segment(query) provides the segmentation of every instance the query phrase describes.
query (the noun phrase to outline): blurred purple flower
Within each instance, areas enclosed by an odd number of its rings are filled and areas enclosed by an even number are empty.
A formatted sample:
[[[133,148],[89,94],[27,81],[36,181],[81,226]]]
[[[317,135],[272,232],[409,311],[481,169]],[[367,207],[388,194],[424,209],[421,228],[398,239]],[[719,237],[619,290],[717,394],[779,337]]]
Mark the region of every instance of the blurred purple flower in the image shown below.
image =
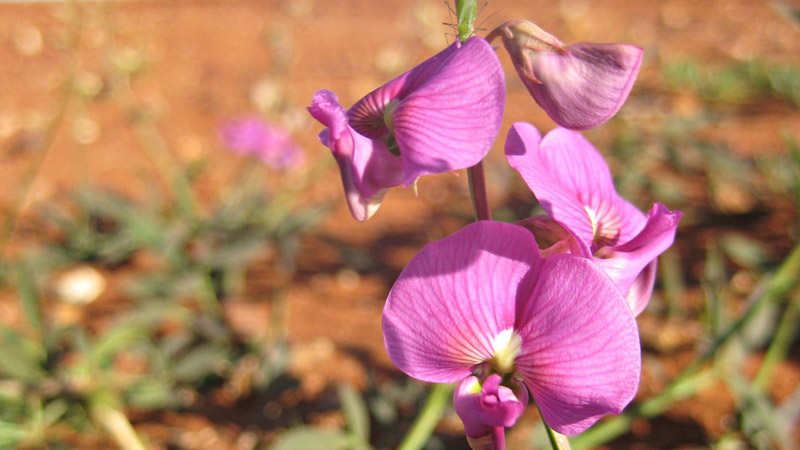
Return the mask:
[[[556,123],[567,128],[578,130],[592,128],[610,119],[620,108],[630,92],[639,70],[642,56],[642,48],[627,44],[579,43],[567,46],[531,22],[524,20],[513,20],[502,25],[488,36],[490,41],[499,35],[521,79],[535,100]]]
[[[302,151],[294,142],[288,132],[276,126],[267,123],[259,117],[251,116],[227,122],[220,127],[219,134],[224,145],[237,154],[256,157],[271,168],[278,170],[294,168],[302,165],[305,161],[305,157]]]
[[[505,151],[509,164],[518,171],[549,217],[536,217],[518,223],[532,230],[540,244],[546,247],[544,254],[567,252],[588,257],[605,270],[626,297],[635,316],[646,307],[652,292],[655,276],[657,256],[672,245],[682,212],[670,211],[662,204],[656,203],[646,216],[634,206],[617,194],[609,169],[599,152],[579,133],[562,128],[553,129],[543,139],[535,127],[527,123],[518,122],[512,126],[505,144]]]
[[[480,221],[468,225],[453,235],[425,246],[404,269],[391,290],[383,311],[383,329],[385,345],[390,358],[401,371],[419,380],[438,383],[458,382],[470,377],[475,370],[489,371],[522,379],[539,407],[546,423],[559,433],[572,435],[583,431],[606,414],[618,414],[633,398],[638,388],[641,358],[637,326],[631,311],[617,287],[605,273],[588,259],[564,253],[545,258],[540,256],[534,236],[523,227],[500,222]],[[470,434],[477,434],[476,423],[490,424],[498,418],[511,419],[516,413],[509,402],[507,409],[487,414],[487,404],[471,406],[472,413],[459,412]],[[483,399],[488,401],[492,391],[484,387]],[[503,403],[512,399],[498,391]],[[456,402],[465,401],[464,394],[456,394]]]
[[[420,175],[435,174],[469,167],[479,163],[492,146],[500,127],[503,112],[505,84],[502,69],[492,47],[483,38],[473,37],[460,46],[454,44],[414,68],[368,94],[346,112],[332,92],[323,89],[314,95],[309,111],[313,117],[327,127],[319,136],[321,142],[330,149],[339,166],[349,207],[354,218],[360,221],[368,219],[377,209],[387,189],[401,184],[405,187],[412,185]]]

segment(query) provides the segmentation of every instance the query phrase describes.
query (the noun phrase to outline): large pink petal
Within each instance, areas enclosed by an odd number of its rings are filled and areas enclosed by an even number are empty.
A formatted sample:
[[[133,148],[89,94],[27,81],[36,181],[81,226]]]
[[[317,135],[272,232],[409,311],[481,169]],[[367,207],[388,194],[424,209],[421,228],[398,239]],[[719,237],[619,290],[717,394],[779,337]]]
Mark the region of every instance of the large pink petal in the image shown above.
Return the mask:
[[[457,50],[457,44],[453,44],[417,66],[369,93],[350,108],[347,113],[351,126],[361,134],[374,139],[386,139],[389,132],[384,120],[384,112],[388,104],[394,100],[402,100],[411,92],[425,83],[440,70],[443,64],[447,63]]]
[[[621,107],[631,90],[639,70],[642,57],[642,49],[633,45],[618,44],[579,43],[566,47],[566,53],[548,52],[530,53],[531,67],[535,80],[529,79],[518,69],[523,82],[536,101],[558,125],[575,130],[581,130],[594,127],[610,119]]]
[[[473,37],[452,53],[435,74],[423,84],[409,93],[399,104],[393,114],[394,133],[405,165],[404,185],[409,187],[420,175],[431,174],[470,167],[481,161],[493,144],[500,127],[504,107],[505,89],[503,70],[493,49],[483,38]]]
[[[566,254],[557,254],[545,259],[538,274],[535,287],[529,298],[520,304],[516,327],[523,341],[521,353],[516,362],[517,367],[542,412],[545,421],[557,432],[570,435],[582,432],[605,414],[619,414],[633,398],[638,388],[641,365],[641,356],[637,326],[629,307],[612,281],[588,259]]]
[[[645,307],[649,299],[655,276],[647,273],[642,274],[643,270],[656,259],[658,255],[670,247],[674,241],[678,223],[682,215],[681,211],[670,211],[662,204],[656,203],[647,214],[646,224],[640,232],[630,240],[619,245],[601,248],[595,255],[594,261],[612,278],[622,292],[628,296],[628,300],[635,316],[639,314]],[[642,283],[650,282],[649,288]],[[631,289],[638,280],[635,290]]]
[[[548,133],[542,140],[537,129],[528,123],[518,122],[512,126],[504,147],[509,164],[518,171],[548,214],[571,231],[589,247],[596,248],[593,244],[624,242],[633,237],[644,225],[644,215],[632,205],[617,194],[608,167],[599,152],[580,134],[563,128],[557,128]]]
[[[398,278],[389,295],[383,311],[383,329],[385,345],[390,358],[397,367],[408,375],[423,381],[443,383],[459,381],[470,375],[476,365],[493,358],[492,340],[502,331],[514,326],[515,304],[521,289],[531,285],[525,282],[530,271],[535,272],[541,260],[532,234],[524,228],[501,222],[482,221],[468,225],[456,233],[442,240],[428,244],[409,263]]]

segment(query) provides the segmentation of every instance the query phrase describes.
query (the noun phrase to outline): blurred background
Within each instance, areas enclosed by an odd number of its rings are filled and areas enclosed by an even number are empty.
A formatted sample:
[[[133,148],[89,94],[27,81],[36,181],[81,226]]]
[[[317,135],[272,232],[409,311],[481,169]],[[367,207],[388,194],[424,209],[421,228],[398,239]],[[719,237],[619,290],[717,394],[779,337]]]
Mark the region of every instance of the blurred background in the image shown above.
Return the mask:
[[[391,189],[377,214],[366,223],[355,223],[347,210],[336,164],[316,137],[322,128],[305,111],[317,89],[331,89],[345,106],[453,42],[453,17],[443,0],[203,1],[0,3],[0,448],[301,449],[395,448],[417,414],[429,387],[403,377],[387,360],[380,327],[381,308],[395,277],[425,243],[448,235],[473,219],[465,173],[421,178],[418,191]],[[656,200],[684,212],[674,247],[661,256],[655,295],[638,321],[644,350],[640,393],[624,415],[603,421],[573,442],[573,448],[792,448],[800,445],[800,347],[797,342],[800,308],[797,204],[800,198],[800,4],[795,1],[601,0],[521,1],[479,1],[481,36],[509,19],[528,18],[563,41],[628,42],[645,48],[641,72],[627,103],[613,120],[584,134],[607,158],[620,193],[646,212]],[[514,121],[529,121],[545,132],[555,126],[531,99],[502,51],[508,94],[503,126],[485,167],[495,219],[513,221],[542,211],[518,175],[509,168],[501,151],[507,130]],[[534,407],[508,433],[509,448],[546,448],[548,444]],[[448,410],[427,445],[428,449],[468,449],[458,417]]]

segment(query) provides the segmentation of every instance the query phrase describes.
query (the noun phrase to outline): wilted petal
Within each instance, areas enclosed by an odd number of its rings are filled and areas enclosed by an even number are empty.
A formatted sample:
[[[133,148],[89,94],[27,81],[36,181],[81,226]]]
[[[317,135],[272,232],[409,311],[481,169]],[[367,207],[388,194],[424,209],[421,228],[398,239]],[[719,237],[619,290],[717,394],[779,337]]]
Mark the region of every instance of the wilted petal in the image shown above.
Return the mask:
[[[523,20],[514,20],[502,25],[492,35],[500,35],[521,79],[536,101],[556,123],[568,128],[578,130],[594,127],[611,118],[619,109],[629,94],[639,70],[642,56],[642,48],[626,44],[610,44],[582,43],[566,46],[531,22]]]
[[[479,438],[492,432],[492,428],[500,426],[507,428],[513,426],[518,418],[524,411],[528,402],[528,391],[522,383],[517,383],[518,395],[511,388],[501,385],[502,377],[497,374],[491,374],[484,382],[482,386],[475,376],[468,377],[459,384],[454,393],[454,408],[464,424],[465,434],[470,438]]]
[[[581,130],[597,126],[614,116],[625,101],[632,88],[640,67],[643,49],[632,45],[619,44],[579,43],[565,47],[568,53],[539,53],[532,57],[532,70],[539,83],[524,79],[524,83],[536,101],[556,123],[570,129]]]
[[[505,95],[504,75],[496,54],[483,38],[473,37],[452,53],[448,60],[443,62],[439,70],[423,84],[409,93],[395,108],[392,119],[394,132],[405,167],[404,185],[409,186],[421,175],[432,174],[470,167],[481,161],[491,148],[501,125]]]
[[[628,241],[644,226],[644,215],[632,205],[617,194],[608,167],[599,152],[580,134],[563,128],[557,128],[548,133],[543,140],[537,129],[528,123],[518,122],[512,126],[505,144],[505,151],[509,164],[518,171],[548,214],[571,231],[589,247],[595,249],[597,245]]]
[[[641,366],[641,358],[637,325],[628,305],[612,281],[589,259],[565,254],[558,254],[545,259],[540,268],[534,289],[530,296],[522,300],[518,309],[517,328],[523,341],[521,353],[516,362],[519,372],[542,412],[544,420],[558,433],[571,435],[582,432],[605,414],[619,414],[632,399],[637,391]]]
[[[682,215],[681,211],[670,211],[662,204],[656,203],[647,215],[646,225],[637,235],[630,240],[619,245],[600,248],[596,254],[594,260],[614,281],[622,293],[627,293],[629,302],[635,316],[639,314],[645,307],[649,299],[655,274],[642,273],[645,268],[656,260],[657,256],[670,247],[674,241],[677,226]],[[649,287],[643,284],[649,280]],[[636,289],[631,289],[636,283]],[[650,269],[654,272],[655,268]]]
[[[357,133],[348,123],[346,114],[335,95],[331,91],[321,90],[312,98],[312,106],[308,108],[311,115],[329,128],[320,132],[320,141],[330,149],[339,166],[348,205],[354,218],[360,221],[366,220],[376,211],[387,188],[401,184],[402,178],[402,160],[391,154],[382,142],[370,139]]]
[[[502,331],[514,326],[515,302],[521,291],[530,285],[526,280],[530,271],[535,273],[540,261],[533,236],[524,228],[500,222],[482,221],[468,225],[456,233],[442,240],[428,244],[407,265],[392,288],[383,310],[383,331],[386,348],[390,359],[401,371],[419,380],[442,383],[459,381],[470,375],[476,365],[493,358],[493,339]]]

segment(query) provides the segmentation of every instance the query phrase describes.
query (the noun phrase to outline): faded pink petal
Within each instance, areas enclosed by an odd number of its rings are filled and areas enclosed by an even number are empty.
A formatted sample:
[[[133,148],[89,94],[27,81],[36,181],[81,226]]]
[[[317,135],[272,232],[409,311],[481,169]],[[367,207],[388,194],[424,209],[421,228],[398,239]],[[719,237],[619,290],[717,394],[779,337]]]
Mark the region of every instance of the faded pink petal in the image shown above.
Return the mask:
[[[511,388],[501,385],[502,377],[497,374],[491,374],[481,385],[477,377],[471,376],[464,379],[457,387],[454,393],[454,409],[463,422],[466,436],[470,438],[480,438],[492,432],[492,428],[500,426],[507,428],[513,426],[528,404],[528,391],[522,383],[516,382],[517,394]]]
[[[541,262],[532,234],[523,228],[499,222],[481,221],[469,225],[449,237],[426,245],[407,265],[393,286],[383,310],[383,335],[389,357],[398,368],[410,376],[423,381],[442,383],[457,382],[470,375],[477,366],[493,357],[492,341],[500,332],[513,326],[515,321],[515,302],[524,279]]]
[[[567,46],[529,21],[515,20],[500,26],[495,33],[499,33],[521,79],[535,100],[556,123],[569,129],[580,130],[594,127],[610,119],[620,108],[630,92],[639,70],[642,57],[642,49],[633,45],[617,44],[579,43]]]
[[[640,348],[637,326],[629,307],[614,285],[603,272],[588,259],[565,254],[558,254],[546,259],[539,272],[535,288],[518,314],[516,327],[523,341],[522,352],[516,363],[547,424],[561,434],[573,435],[582,432],[605,414],[619,414],[633,398],[637,390],[641,368]]]

